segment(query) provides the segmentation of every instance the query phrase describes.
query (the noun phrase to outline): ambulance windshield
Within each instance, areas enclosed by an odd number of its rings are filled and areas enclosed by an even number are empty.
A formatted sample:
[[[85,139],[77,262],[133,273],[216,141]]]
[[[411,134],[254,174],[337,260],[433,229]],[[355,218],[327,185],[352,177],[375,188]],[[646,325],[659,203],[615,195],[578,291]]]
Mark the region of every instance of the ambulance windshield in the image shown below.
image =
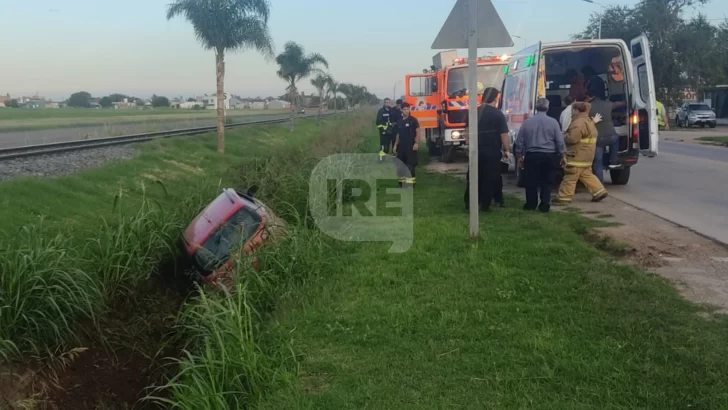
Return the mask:
[[[478,94],[482,94],[485,88],[492,87],[500,90],[505,76],[504,65],[482,65],[477,67]],[[449,70],[447,82],[447,91],[449,98],[468,95],[467,84],[468,77],[467,72],[467,67],[460,67]]]

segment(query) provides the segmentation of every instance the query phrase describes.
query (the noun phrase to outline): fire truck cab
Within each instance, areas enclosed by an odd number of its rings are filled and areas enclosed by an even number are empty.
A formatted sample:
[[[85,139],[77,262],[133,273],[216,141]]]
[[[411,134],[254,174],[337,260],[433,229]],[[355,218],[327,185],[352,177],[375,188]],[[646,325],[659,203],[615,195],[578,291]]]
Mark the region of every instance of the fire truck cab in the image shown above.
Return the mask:
[[[413,74],[405,76],[405,98],[411,107],[411,114],[417,118],[424,131],[429,152],[438,155],[442,161],[448,163],[452,161],[456,150],[467,148],[465,128],[469,110],[468,103],[470,89],[467,89],[467,59],[458,57],[455,49],[438,53],[433,58],[432,68],[421,74]],[[487,87],[501,89],[510,57],[504,55],[499,57],[486,57],[478,58],[477,77],[477,91],[480,96]]]

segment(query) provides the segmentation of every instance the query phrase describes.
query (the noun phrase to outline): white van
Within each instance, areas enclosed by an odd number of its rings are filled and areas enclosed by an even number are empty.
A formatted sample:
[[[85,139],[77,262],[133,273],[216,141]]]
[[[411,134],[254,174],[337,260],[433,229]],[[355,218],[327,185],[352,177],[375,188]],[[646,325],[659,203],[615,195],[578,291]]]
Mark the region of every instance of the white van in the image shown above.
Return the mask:
[[[610,170],[612,184],[623,185],[628,183],[632,166],[636,164],[640,153],[653,158],[658,152],[658,131],[654,81],[648,39],[643,35],[631,40],[629,48],[624,41],[617,39],[583,40],[553,43],[538,43],[515,54],[506,68],[506,75],[502,89],[500,107],[508,121],[511,145],[515,153],[515,140],[519,129],[524,120],[535,113],[535,102],[537,98],[547,98],[551,104],[548,114],[558,121],[566,105],[564,101],[569,92],[574,75],[586,71],[588,75],[601,77],[605,82],[607,99],[611,101],[627,101],[627,105],[613,111],[615,129],[619,135],[619,168]],[[510,163],[515,167],[519,186],[523,186],[522,173],[514,160]]]

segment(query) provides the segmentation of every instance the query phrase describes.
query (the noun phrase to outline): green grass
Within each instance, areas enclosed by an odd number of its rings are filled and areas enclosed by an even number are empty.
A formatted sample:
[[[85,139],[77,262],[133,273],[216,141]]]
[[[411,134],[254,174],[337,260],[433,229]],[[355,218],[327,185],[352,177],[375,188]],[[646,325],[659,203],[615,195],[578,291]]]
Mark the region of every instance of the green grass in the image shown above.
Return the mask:
[[[696,138],[701,141],[715,142],[724,143],[728,144],[728,136],[704,136],[706,137],[702,137]]]
[[[405,254],[388,254],[386,243],[334,243],[324,256],[331,264],[285,301],[271,322],[271,340],[287,339],[298,360],[282,388],[257,406],[264,409],[337,409],[386,408],[390,409],[491,408],[577,409],[686,408],[716,409],[728,407],[728,323],[724,316],[708,322],[697,315],[704,309],[683,300],[669,283],[633,267],[621,265],[583,240],[583,233],[599,222],[568,213],[524,213],[516,200],[508,200],[508,208],[481,215],[482,241],[468,241],[467,214],[462,211],[462,183],[446,176],[419,172],[415,198],[415,243]]]
[[[186,224],[223,187],[246,187],[253,183],[261,184],[261,193],[275,206],[294,195],[305,203],[306,196],[289,187],[297,163],[292,158],[309,158],[313,142],[321,140],[321,135],[330,135],[334,140],[333,147],[347,142],[347,135],[358,135],[363,116],[327,119],[320,128],[313,120],[299,121],[296,133],[290,135],[285,125],[248,127],[226,132],[226,154],[222,158],[215,152],[216,142],[213,134],[153,142],[139,145],[140,155],[134,159],[121,161],[74,175],[55,178],[20,178],[0,183],[0,248],[5,250],[0,269],[0,359],[27,354],[41,355],[66,341],[74,339],[74,327],[77,321],[97,322],[110,302],[120,297],[132,297],[136,289],[153,274],[161,260],[174,254],[174,246]],[[274,169],[285,169],[285,163],[289,170],[281,181]],[[291,213],[281,209],[282,217]]]
[[[139,123],[169,121],[191,121],[216,118],[216,112],[212,110],[196,110],[161,108],[156,108],[152,110],[126,109],[119,110],[105,109],[63,108],[65,109],[0,109],[0,132],[11,131],[71,127],[89,125],[116,125],[128,123]],[[288,110],[227,110],[227,117],[237,117],[255,115],[266,115],[281,114],[289,112]]]
[[[605,223],[570,213],[524,213],[515,199],[508,199],[508,208],[481,215],[482,241],[468,241],[467,215],[462,209],[462,181],[420,170],[415,195],[414,246],[404,254],[388,254],[389,243],[338,243],[312,228],[307,214],[307,177],[317,159],[329,153],[352,150],[367,129],[367,151],[377,152],[371,115],[356,115],[342,120],[327,120],[324,129],[302,120],[295,135],[289,136],[284,126],[246,128],[227,133],[228,151],[223,159],[216,155],[213,135],[144,144],[140,157],[69,177],[49,179],[28,178],[0,183],[0,213],[14,216],[0,220],[6,243],[14,244],[22,227],[43,222],[44,235],[32,237],[49,241],[60,233],[59,241],[37,245],[31,240],[19,241],[33,251],[29,259],[11,258],[31,276],[44,269],[48,272],[35,282],[13,278],[16,282],[33,284],[32,319],[46,327],[55,307],[68,288],[84,281],[52,273],[74,273],[74,251],[99,256],[101,272],[84,270],[93,283],[114,284],[119,293],[150,274],[145,268],[168,252],[162,247],[178,236],[185,221],[224,186],[261,185],[260,196],[291,223],[288,237],[260,254],[262,271],[251,271],[248,259],[238,260],[235,291],[231,296],[207,290],[185,305],[177,325],[177,337],[186,341],[176,376],[152,396],[180,409],[260,408],[281,409],[403,408],[541,408],[545,409],[632,408],[726,408],[728,404],[728,324],[723,316],[708,321],[698,316],[707,311],[681,299],[670,284],[633,267],[618,265],[608,254],[583,241],[586,232]],[[32,320],[10,322],[20,333],[0,328],[0,339],[15,341],[35,334]],[[93,285],[101,291],[77,294],[104,301],[107,287]],[[124,266],[139,255],[143,260],[127,270]],[[64,309],[76,307],[70,291]],[[49,329],[48,341],[59,338]],[[69,318],[86,313],[70,311]],[[100,218],[111,221],[107,229]]]

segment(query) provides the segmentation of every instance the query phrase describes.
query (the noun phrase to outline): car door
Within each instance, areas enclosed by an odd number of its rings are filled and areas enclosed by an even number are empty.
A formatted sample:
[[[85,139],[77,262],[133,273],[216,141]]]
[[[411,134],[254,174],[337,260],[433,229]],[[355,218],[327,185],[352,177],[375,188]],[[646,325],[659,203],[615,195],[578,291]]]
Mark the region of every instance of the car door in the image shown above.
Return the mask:
[[[630,49],[632,55],[633,79],[633,94],[637,116],[632,126],[637,128],[637,136],[640,152],[644,155],[652,157],[658,154],[658,125],[656,111],[656,91],[650,53],[648,38],[643,34],[631,40]]]
[[[437,73],[425,73],[427,74],[407,75],[405,78],[405,97],[410,106],[411,115],[415,117],[419,122],[421,128],[425,129],[432,128],[436,128],[438,124],[438,115],[437,111],[439,106],[438,95],[438,91],[439,87]]]
[[[541,54],[542,43],[539,42],[515,54],[511,59],[508,65],[504,67],[506,74],[502,88],[500,106],[503,113],[507,119],[511,145],[513,146],[519,129],[527,118],[534,114],[536,98],[538,94],[545,94],[545,90],[539,91],[539,88],[545,88],[543,75]]]

